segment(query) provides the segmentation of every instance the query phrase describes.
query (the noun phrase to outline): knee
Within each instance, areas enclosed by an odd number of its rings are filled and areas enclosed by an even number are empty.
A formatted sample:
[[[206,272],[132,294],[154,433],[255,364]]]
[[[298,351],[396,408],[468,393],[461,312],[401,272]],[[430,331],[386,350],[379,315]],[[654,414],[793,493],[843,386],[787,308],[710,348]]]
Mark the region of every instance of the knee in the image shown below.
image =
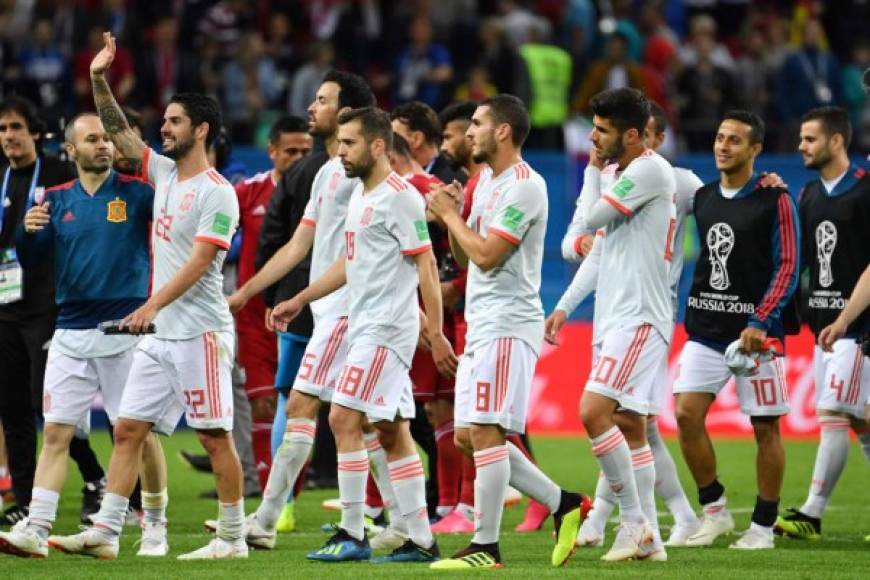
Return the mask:
[[[287,418],[303,418],[312,420],[316,420],[320,407],[320,401],[318,398],[303,394],[293,389],[288,396],[285,410]],[[332,411],[330,414],[330,426],[332,425],[331,420]]]
[[[385,450],[389,450],[394,449],[398,441],[399,437],[398,433],[396,429],[388,429],[377,427],[377,433],[378,441]]]
[[[454,444],[461,452],[467,456],[471,456],[473,452],[469,430],[467,429],[457,429],[454,434]]]
[[[354,414],[337,405],[333,405],[329,414],[329,425],[335,437],[340,438],[347,436],[351,434],[361,432],[361,423],[353,416]]]
[[[675,417],[681,434],[696,434],[704,429],[704,424],[705,418],[703,413],[691,405],[678,403],[675,412]]]
[[[276,399],[274,395],[272,396],[258,397],[250,401],[252,412],[252,419],[255,421],[271,421],[274,417]]]
[[[113,428],[114,446],[117,447],[138,446],[147,435],[149,431],[147,425],[141,426],[137,423],[132,422],[120,419]]]
[[[54,450],[68,447],[74,434],[74,428],[70,426],[47,423],[45,426],[43,436],[43,447]]]
[[[229,432],[218,430],[199,430],[197,434],[199,441],[209,456],[212,456],[224,450],[232,440]]]

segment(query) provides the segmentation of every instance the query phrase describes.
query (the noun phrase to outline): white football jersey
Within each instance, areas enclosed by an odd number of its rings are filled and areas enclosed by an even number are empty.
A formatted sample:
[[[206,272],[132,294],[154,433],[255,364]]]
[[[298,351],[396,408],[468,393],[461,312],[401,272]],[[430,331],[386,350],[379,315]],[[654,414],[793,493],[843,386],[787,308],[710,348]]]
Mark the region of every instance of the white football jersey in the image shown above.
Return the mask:
[[[543,308],[540,297],[541,271],[548,214],[547,188],[544,179],[523,161],[508,168],[495,177],[490,170],[482,172],[475,193],[472,209],[467,224],[484,238],[493,235],[501,237],[515,246],[501,265],[485,272],[469,261],[467,284],[465,316],[468,324],[467,341],[469,351],[500,338],[518,338],[523,340],[538,354],[542,345],[544,326]]]
[[[673,253],[671,263],[671,284],[673,304],[676,312],[680,279],[682,274],[684,261],[684,243],[686,219],[692,212],[695,194],[703,185],[701,179],[689,169],[673,167],[676,186],[676,215],[677,225],[673,245]]]
[[[348,207],[345,229],[347,291],[349,302],[349,319],[347,339],[352,348],[363,345],[388,347],[409,367],[419,338],[418,274],[414,256],[431,249],[424,201],[417,189],[392,171],[389,176],[372,190],[365,192],[361,183],[355,188]]]
[[[221,268],[239,220],[239,209],[234,187],[212,167],[190,178],[179,182],[176,162],[146,147],[143,157],[142,176],[152,183],[155,189],[152,238],[153,258],[152,294],[160,290],[191,257],[195,242],[209,242],[221,248],[203,276],[181,296],[160,311],[154,320],[157,338],[178,340],[192,338],[210,331],[234,331],[233,319],[222,291],[223,279]]]
[[[336,261],[345,255],[345,236],[344,231],[349,201],[355,188],[361,185],[359,178],[348,178],[340,159],[336,155],[320,168],[312,183],[311,196],[305,208],[302,222],[315,227],[310,273],[310,281],[315,281]],[[335,292],[311,303],[310,307],[316,321],[325,316],[332,318],[346,316],[348,311],[347,288],[344,287]]]
[[[594,319],[594,342],[598,344],[612,329],[649,323],[655,327],[665,341],[670,342],[674,321],[674,304],[671,291],[671,263],[673,259],[673,241],[676,230],[676,185],[672,166],[662,157],[649,149],[642,155],[631,161],[610,187],[602,192],[601,199],[617,209],[623,215],[606,225],[603,237],[598,237],[595,243],[599,246],[599,271],[595,288],[596,296]]]

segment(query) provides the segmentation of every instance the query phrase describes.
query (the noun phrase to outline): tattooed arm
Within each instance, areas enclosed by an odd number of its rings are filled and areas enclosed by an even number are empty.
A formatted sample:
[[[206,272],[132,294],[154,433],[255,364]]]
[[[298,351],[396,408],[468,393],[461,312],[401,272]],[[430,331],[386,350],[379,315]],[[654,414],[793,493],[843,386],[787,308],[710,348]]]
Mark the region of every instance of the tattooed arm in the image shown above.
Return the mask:
[[[131,128],[122,110],[116,101],[105,77],[105,73],[111,65],[116,51],[116,43],[112,34],[104,31],[103,36],[105,46],[94,58],[90,66],[90,72],[95,105],[100,118],[110,138],[118,150],[134,167],[137,173],[141,172],[141,162],[146,145]]]

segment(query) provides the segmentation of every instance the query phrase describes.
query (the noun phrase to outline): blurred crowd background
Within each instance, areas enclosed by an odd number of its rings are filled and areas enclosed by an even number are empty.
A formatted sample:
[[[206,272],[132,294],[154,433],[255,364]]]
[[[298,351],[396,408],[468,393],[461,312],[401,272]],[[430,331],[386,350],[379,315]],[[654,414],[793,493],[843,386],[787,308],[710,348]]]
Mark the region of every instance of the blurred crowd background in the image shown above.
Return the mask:
[[[810,107],[836,103],[849,109],[856,131],[855,150],[870,149],[870,106],[860,78],[870,64],[870,1],[667,0],[0,0],[0,93],[24,95],[37,103],[54,127],[78,111],[93,108],[87,67],[106,29],[115,33],[121,48],[109,77],[118,100],[144,113],[149,136],[154,138],[167,98],[177,91],[201,91],[219,98],[234,144],[263,144],[270,124],[283,112],[304,115],[323,74],[333,66],[365,75],[386,110],[404,101],[421,100],[438,110],[455,100],[480,99],[498,92],[516,93],[529,104],[534,130],[530,145],[547,148],[563,147],[565,130],[588,114],[589,98],[601,89],[630,86],[642,89],[669,113],[681,151],[710,151],[716,126],[725,110],[740,106],[761,112],[771,128],[765,150],[794,152],[799,118]]]

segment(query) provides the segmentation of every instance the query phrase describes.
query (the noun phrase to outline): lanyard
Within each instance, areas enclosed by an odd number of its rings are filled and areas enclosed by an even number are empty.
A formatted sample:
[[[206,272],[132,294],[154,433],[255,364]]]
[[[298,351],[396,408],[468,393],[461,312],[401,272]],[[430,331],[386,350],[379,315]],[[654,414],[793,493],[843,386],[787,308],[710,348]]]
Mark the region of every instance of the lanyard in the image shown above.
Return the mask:
[[[41,168],[41,159],[37,157],[28,193],[25,212],[32,208],[35,203],[35,192]],[[5,208],[11,171],[11,165],[6,171],[3,179],[2,188],[0,191],[0,233],[2,233],[3,227],[3,219]]]

